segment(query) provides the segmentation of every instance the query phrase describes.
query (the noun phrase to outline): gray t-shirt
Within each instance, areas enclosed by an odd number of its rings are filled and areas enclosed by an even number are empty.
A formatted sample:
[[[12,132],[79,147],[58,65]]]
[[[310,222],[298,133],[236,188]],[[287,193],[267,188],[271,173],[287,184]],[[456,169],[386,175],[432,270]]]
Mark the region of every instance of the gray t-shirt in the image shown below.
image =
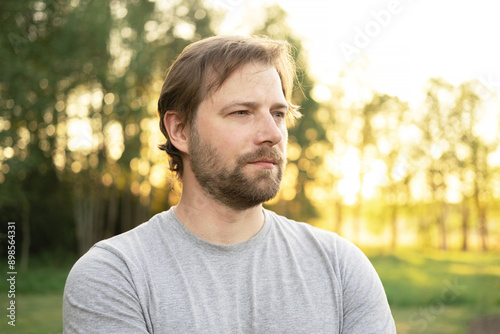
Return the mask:
[[[318,229],[304,223],[297,223],[265,209],[265,224],[256,236],[240,244],[225,246],[213,244],[200,239],[187,230],[171,209],[153,217],[147,222],[130,231],[98,243],[76,262],[69,275],[65,287],[63,305],[63,324],[65,333],[263,333],[377,333],[395,333],[395,326],[383,287],[376,272],[367,258],[357,247],[333,233]]]

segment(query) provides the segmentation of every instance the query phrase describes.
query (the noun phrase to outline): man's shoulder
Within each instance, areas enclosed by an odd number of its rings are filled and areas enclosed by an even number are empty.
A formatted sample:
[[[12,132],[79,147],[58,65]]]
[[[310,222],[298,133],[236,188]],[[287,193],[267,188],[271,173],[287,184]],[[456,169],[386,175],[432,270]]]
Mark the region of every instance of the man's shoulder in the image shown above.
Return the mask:
[[[159,241],[167,228],[168,228],[170,219],[170,210],[156,214],[147,221],[127,231],[111,237],[99,241],[90,248],[87,253],[82,256],[83,258],[88,257],[102,257],[104,256],[114,258],[127,258],[137,256],[139,252],[145,251],[145,249],[149,248]]]
[[[154,236],[161,232],[162,226],[169,221],[169,211],[164,211],[153,216],[147,221],[142,223],[131,229],[106,239],[104,239],[96,243],[96,246],[105,244],[114,245],[118,245],[122,243],[136,242],[140,242],[144,240]]]
[[[266,210],[268,216],[277,226],[280,231],[289,237],[295,238],[305,242],[308,241],[313,242],[329,253],[333,253],[339,256],[350,256],[354,255],[359,256],[363,256],[359,248],[351,242],[337,234],[336,232],[319,228],[308,223],[294,220],[280,215],[272,211]]]
[[[270,220],[275,226],[275,230],[289,240],[295,240],[301,244],[306,244],[318,246],[330,253],[335,252],[339,242],[342,243],[343,239],[335,232],[318,228],[308,223],[294,220],[280,215],[271,211],[266,211]]]
[[[316,236],[320,238],[325,238],[331,241],[336,240],[340,238],[338,234],[332,231],[327,230],[316,227],[306,222],[297,221],[278,214],[270,210],[266,210],[266,214],[274,224],[276,224],[287,233],[293,233],[308,234]]]
[[[95,244],[84,254],[77,260],[72,269],[70,276],[81,277],[98,277],[107,275],[111,272],[117,272],[140,271],[144,263],[148,256],[153,257],[160,251],[157,246],[162,241],[162,235],[166,233],[165,229],[169,219],[169,211],[165,211],[154,216],[146,222],[130,230],[109,238],[100,241]]]

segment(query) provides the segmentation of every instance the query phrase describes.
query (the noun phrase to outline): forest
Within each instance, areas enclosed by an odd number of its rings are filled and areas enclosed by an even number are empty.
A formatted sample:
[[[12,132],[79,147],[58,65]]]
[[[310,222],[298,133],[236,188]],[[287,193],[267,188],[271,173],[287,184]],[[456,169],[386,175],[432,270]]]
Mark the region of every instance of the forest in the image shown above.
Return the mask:
[[[164,2],[112,1],[110,5],[93,1],[60,1],[4,2],[1,40],[2,58],[0,93],[0,209],[5,221],[18,221],[24,261],[33,253],[61,250],[78,254],[85,252],[96,241],[127,230],[145,221],[153,214],[167,209],[178,201],[182,187],[169,172],[167,158],[157,147],[163,140],[158,128],[157,100],[166,69],[188,43],[215,34],[214,24],[220,14],[199,1]],[[364,58],[348,63],[334,86],[317,85],[307,70],[307,60],[301,42],[286,24],[286,12],[275,6],[267,9],[267,17],[255,26],[253,34],[288,40],[294,46],[299,78],[294,103],[299,104],[304,117],[289,130],[288,161],[281,193],[266,206],[279,213],[347,235],[356,242],[379,239],[378,244],[394,248],[407,243],[421,247],[468,249],[472,247],[486,250],[497,244],[500,188],[500,156],[498,123],[499,105],[495,91],[477,79],[454,86],[440,78],[428,78],[420,106],[412,106],[396,97],[375,90],[363,81]]]
[[[4,274],[16,270],[17,329],[1,321],[0,331],[18,333],[61,333],[61,301],[66,276],[76,259],[98,241],[126,231],[148,220],[151,216],[177,204],[183,188],[169,170],[167,155],[157,147],[165,141],[160,131],[157,110],[158,95],[167,70],[179,53],[190,43],[217,34],[226,12],[243,1],[217,0],[212,6],[201,0],[22,0],[0,1],[0,137],[0,255]],[[477,333],[500,322],[499,276],[500,212],[500,103],[498,93],[488,80],[479,77],[455,85],[439,77],[428,77],[416,104],[374,88],[366,77],[370,60],[361,55],[346,63],[333,84],[323,84],[309,72],[309,51],[301,37],[290,27],[285,9],[275,4],[265,8],[263,17],[246,23],[253,25],[251,34],[286,40],[292,45],[298,79],[292,102],[299,105],[303,117],[289,128],[287,163],[280,192],[264,206],[284,216],[338,233],[363,249],[381,276],[399,333],[467,333]],[[0,284],[2,296],[7,297],[9,281]],[[15,239],[15,255],[9,249]],[[2,308],[10,305],[2,299]]]
[[[16,222],[23,267],[28,266],[29,255],[44,252],[59,252],[63,254],[82,254],[97,241],[125,231],[145,221],[152,215],[177,204],[182,188],[169,171],[167,156],[157,148],[164,141],[158,127],[157,100],[166,70],[183,48],[191,42],[216,34],[216,27],[221,18],[220,10],[208,7],[200,0],[168,1],[139,1],[48,0],[44,1],[7,1],[0,5],[2,20],[0,39],[0,212],[4,223]],[[317,85],[307,70],[307,51],[286,21],[286,12],[278,6],[270,6],[263,19],[255,23],[253,34],[288,40],[292,44],[298,67],[298,87],[294,93],[294,103],[299,104],[304,117],[289,129],[288,160],[281,192],[265,206],[281,214],[335,231],[359,244],[375,245],[395,251],[400,247],[475,250],[499,249],[500,193],[499,103],[497,93],[478,79],[455,86],[440,78],[430,78],[423,90],[421,104],[414,106],[399,98],[375,90],[363,80],[367,61],[361,57],[346,65],[334,86]]]

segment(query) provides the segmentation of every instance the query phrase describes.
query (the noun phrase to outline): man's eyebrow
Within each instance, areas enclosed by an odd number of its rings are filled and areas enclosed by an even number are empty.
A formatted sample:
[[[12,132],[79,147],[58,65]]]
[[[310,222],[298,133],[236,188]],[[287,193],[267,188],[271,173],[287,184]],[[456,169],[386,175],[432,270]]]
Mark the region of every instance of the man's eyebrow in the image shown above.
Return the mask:
[[[256,102],[246,101],[235,101],[226,105],[220,109],[220,112],[224,112],[235,107],[243,107],[254,108],[259,107],[260,104]],[[289,106],[286,104],[278,102],[278,103],[273,104],[270,109],[284,109],[288,110]]]
[[[240,106],[244,107],[255,108],[259,106],[259,104],[255,102],[245,101],[235,101],[231,102],[220,109],[221,112],[224,112],[235,107],[240,107]]]
[[[276,103],[272,105],[271,109],[284,109],[288,110],[289,108],[288,104],[280,103]]]

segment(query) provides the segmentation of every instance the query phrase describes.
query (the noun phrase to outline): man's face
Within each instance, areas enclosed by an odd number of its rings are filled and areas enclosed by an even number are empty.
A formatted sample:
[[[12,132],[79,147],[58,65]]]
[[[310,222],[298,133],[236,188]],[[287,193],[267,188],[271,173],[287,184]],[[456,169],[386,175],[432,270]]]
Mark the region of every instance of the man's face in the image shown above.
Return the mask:
[[[286,152],[287,132],[285,120],[288,107],[282,91],[281,81],[275,68],[251,62],[232,73],[219,89],[201,103],[191,132],[189,147],[189,157],[191,169],[196,179],[208,196],[233,209],[242,210],[254,207],[274,197],[279,190],[282,176],[286,161]]]

